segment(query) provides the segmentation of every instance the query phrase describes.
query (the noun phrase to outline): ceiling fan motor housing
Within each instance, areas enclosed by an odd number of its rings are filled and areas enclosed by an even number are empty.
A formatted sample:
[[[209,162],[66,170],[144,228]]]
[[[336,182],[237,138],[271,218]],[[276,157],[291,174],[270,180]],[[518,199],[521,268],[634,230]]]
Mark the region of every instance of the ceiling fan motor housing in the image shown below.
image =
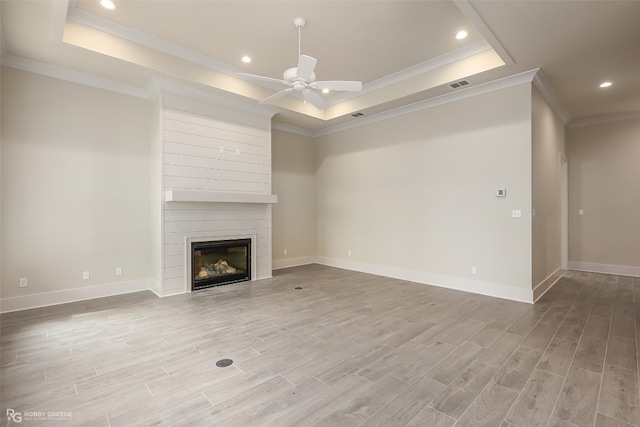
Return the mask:
[[[305,81],[297,77],[297,67],[293,67],[286,70],[283,74],[283,80],[288,81],[292,83],[294,83],[297,81],[303,81],[306,83],[310,83],[315,81],[316,77],[315,72],[312,73],[309,78]]]

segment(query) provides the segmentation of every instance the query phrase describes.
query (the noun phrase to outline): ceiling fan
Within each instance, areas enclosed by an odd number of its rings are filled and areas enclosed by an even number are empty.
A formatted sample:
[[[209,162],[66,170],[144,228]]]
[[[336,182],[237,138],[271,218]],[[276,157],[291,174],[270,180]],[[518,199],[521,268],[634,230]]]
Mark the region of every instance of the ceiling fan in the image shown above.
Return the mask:
[[[299,58],[297,67],[287,69],[283,75],[283,79],[277,79],[263,76],[244,73],[239,73],[240,76],[257,81],[277,83],[287,86],[286,88],[260,101],[260,104],[270,103],[295,91],[301,92],[304,98],[305,102],[309,102],[319,109],[325,109],[328,105],[327,101],[318,94],[315,90],[339,91],[349,91],[356,92],[362,90],[362,83],[358,81],[315,81],[316,77],[314,72],[317,60],[310,56],[301,54],[301,29],[307,24],[304,18],[295,18],[294,25],[298,28],[299,48]]]

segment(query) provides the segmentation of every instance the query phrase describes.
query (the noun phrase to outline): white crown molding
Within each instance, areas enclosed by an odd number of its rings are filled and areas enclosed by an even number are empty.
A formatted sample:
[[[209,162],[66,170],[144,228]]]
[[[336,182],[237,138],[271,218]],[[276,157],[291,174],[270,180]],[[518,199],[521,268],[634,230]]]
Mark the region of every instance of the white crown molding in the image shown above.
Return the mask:
[[[265,117],[271,117],[277,113],[277,108],[273,106],[255,103],[253,100],[247,100],[237,95],[221,91],[220,94],[206,90],[202,90],[188,85],[152,77],[145,87],[147,98],[152,99],[164,92],[169,92],[178,95],[218,105],[227,108],[248,112]]]
[[[608,122],[629,119],[636,118],[640,117],[640,110],[634,110],[634,111],[614,113],[573,120],[567,126],[571,128],[586,126]]]
[[[316,136],[314,131],[292,125],[276,122],[272,122],[272,129],[274,129],[290,133],[308,137],[312,137]]]
[[[118,37],[155,50],[213,70],[236,76],[239,72],[243,72],[244,70],[215,59],[161,38],[156,37],[135,29],[99,17],[74,7],[69,10],[67,19],[113,35]]]
[[[524,83],[531,83],[539,69],[536,69],[463,89],[436,97],[369,116],[365,116],[355,121],[328,127],[314,131],[313,134],[314,137],[326,135],[354,128],[395,117],[456,101],[506,88]]]
[[[46,76],[79,84],[144,99],[149,99],[149,95],[145,89],[140,87],[127,84],[89,74],[28,59],[7,55],[2,57],[2,65],[16,69]]]
[[[555,93],[543,72],[539,69],[534,77],[533,81],[535,85],[552,108],[560,118],[562,122],[566,125],[571,121],[571,117]]]
[[[493,50],[497,53],[506,65],[513,65],[515,62],[499,40],[494,34],[478,13],[469,0],[454,0],[454,3],[462,13],[471,23],[488,43]]]
[[[491,49],[490,44],[483,40],[481,40],[431,59],[391,74],[377,80],[368,83],[364,85],[362,91],[355,93],[351,92],[347,92],[328,98],[329,105],[333,105],[356,97],[403,81],[428,72],[465,59]]]

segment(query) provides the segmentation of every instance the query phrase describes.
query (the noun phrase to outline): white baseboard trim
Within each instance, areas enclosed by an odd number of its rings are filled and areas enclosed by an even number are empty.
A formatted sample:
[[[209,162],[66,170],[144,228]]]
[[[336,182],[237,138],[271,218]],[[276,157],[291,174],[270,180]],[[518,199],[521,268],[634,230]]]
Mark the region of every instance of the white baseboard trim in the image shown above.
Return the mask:
[[[274,259],[272,263],[273,265],[272,269],[274,270],[293,267],[312,264],[316,263],[316,256],[306,256],[304,257],[300,257],[284,259],[275,260]]]
[[[456,290],[522,302],[533,303],[533,293],[531,289],[519,288],[481,281],[403,269],[386,266],[375,265],[359,262],[327,257],[317,257],[315,261],[319,264],[388,277]]]
[[[552,273],[544,280],[534,287],[533,292],[533,298],[534,302],[543,296],[547,291],[553,287],[564,274],[565,270],[559,268]]]
[[[0,313],[4,313],[23,310],[93,299],[130,293],[148,290],[154,290],[150,279],[135,280],[99,285],[87,287],[27,295],[0,299]]]
[[[640,267],[636,266],[632,266],[616,265],[595,263],[575,261],[569,261],[568,266],[570,270],[576,270],[581,271],[602,273],[629,276],[640,277]]]
[[[153,292],[156,296],[161,297],[163,297],[163,295],[161,287],[160,282],[154,279],[149,279],[149,290]]]

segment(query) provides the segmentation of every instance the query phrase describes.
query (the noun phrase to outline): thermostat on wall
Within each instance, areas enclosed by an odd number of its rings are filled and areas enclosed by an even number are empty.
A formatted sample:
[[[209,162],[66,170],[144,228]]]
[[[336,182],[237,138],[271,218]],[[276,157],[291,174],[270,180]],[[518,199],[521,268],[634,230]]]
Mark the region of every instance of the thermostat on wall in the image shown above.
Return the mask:
[[[497,189],[496,192],[496,197],[506,197],[506,189],[504,188],[500,189]]]

